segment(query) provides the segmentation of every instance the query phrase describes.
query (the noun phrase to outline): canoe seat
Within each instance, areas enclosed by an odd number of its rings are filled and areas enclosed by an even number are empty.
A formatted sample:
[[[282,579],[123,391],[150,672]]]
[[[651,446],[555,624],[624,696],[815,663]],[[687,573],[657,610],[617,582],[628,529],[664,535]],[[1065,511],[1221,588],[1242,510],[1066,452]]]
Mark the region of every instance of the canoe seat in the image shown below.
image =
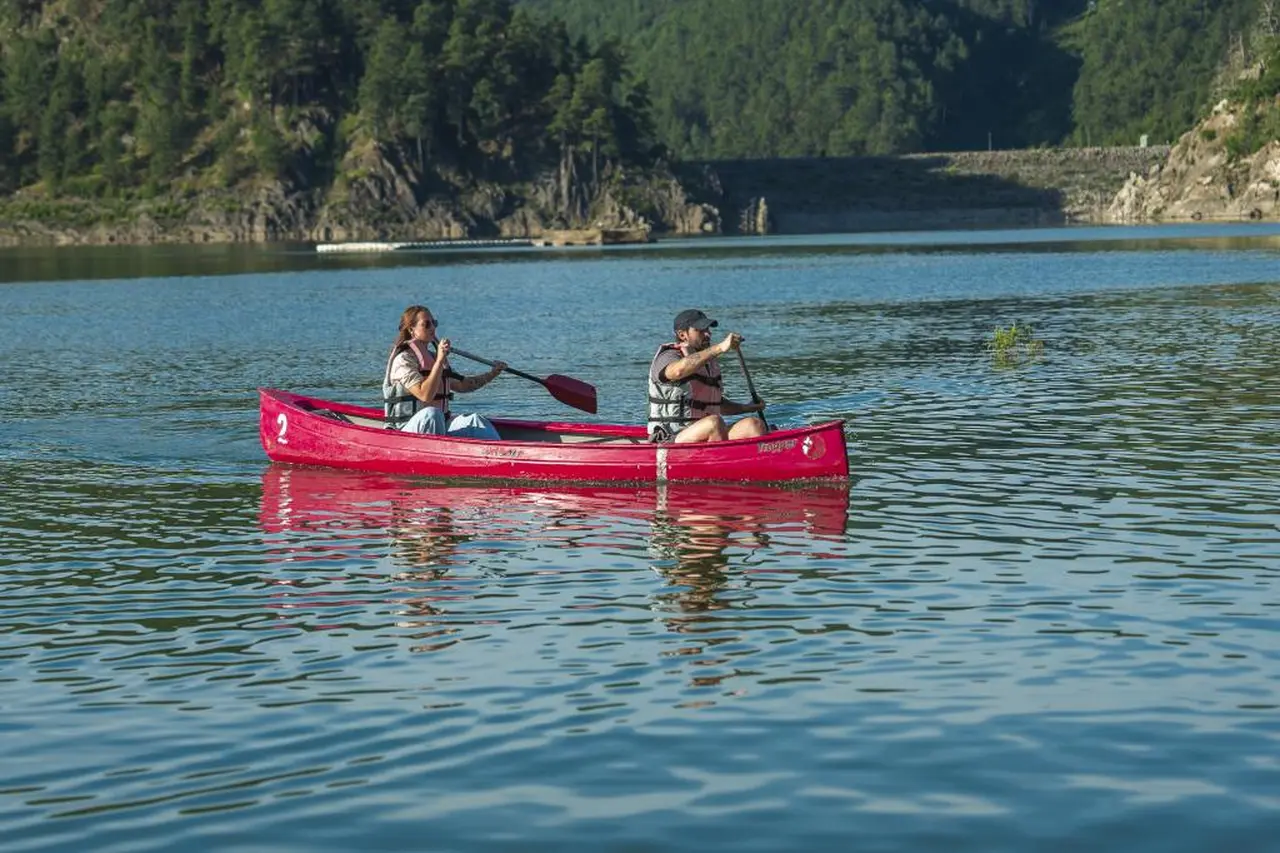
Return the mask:
[[[351,418],[344,414],[328,409],[317,408],[312,410],[314,414],[349,424],[354,422]]]
[[[554,432],[512,424],[499,423],[501,440],[532,442],[551,444],[642,444],[648,442],[628,437],[583,435],[570,432]]]

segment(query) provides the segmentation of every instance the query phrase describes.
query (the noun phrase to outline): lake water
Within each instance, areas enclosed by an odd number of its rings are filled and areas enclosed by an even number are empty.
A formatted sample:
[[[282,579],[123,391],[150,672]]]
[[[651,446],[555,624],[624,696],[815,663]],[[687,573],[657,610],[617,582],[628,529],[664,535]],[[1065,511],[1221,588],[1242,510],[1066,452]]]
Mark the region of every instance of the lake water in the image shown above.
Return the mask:
[[[1280,227],[1205,227],[870,235],[670,242],[630,249],[320,257],[302,248],[0,251],[0,849],[32,850],[885,851],[1273,851],[1280,839]],[[607,489],[442,483],[268,465],[258,444],[255,388],[264,385],[371,403],[401,308],[428,303],[455,344],[537,374],[571,374],[599,388],[601,421],[640,421],[647,363],[678,309],[697,306],[744,335],[754,380],[779,425],[845,417],[854,478],[850,486],[793,491],[726,485]],[[490,414],[574,418],[538,386],[507,375],[454,406]],[[1031,324],[1045,351],[1033,359],[995,360],[984,344],[1012,321]],[[747,396],[733,363],[725,363],[730,396]]]

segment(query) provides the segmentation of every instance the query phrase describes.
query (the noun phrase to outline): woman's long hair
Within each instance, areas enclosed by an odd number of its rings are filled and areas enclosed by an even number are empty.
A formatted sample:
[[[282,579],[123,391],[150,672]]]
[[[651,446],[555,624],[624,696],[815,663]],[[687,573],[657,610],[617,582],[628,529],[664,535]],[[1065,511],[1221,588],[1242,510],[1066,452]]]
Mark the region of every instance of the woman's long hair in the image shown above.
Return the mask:
[[[397,339],[390,351],[389,358],[393,357],[413,336],[412,330],[416,323],[420,314],[430,315],[429,309],[421,305],[412,305],[405,309],[400,319]]]

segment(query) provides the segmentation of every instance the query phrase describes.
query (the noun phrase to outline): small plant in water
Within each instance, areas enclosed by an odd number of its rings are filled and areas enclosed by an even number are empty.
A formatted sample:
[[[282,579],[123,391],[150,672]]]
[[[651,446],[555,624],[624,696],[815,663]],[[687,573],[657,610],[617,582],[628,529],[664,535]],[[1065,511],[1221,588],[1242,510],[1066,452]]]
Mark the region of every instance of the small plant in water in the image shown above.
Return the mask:
[[[999,363],[1013,363],[1025,358],[1030,359],[1040,356],[1044,350],[1044,341],[1035,338],[1032,326],[1015,323],[1006,329],[998,327],[994,330],[991,340],[987,344],[987,348]]]

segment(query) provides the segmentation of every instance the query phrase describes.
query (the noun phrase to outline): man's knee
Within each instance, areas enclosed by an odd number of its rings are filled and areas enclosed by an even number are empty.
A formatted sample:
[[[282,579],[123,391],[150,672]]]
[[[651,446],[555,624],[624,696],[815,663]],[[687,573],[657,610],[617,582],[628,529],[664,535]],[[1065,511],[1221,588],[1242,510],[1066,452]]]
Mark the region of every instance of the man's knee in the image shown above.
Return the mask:
[[[677,443],[717,440],[722,440],[728,436],[728,429],[722,417],[718,415],[707,415],[682,431],[675,439]]]
[[[757,417],[752,416],[743,419],[734,424],[730,432],[730,437],[737,438],[743,438],[756,437],[766,434],[766,428],[764,422]]]

